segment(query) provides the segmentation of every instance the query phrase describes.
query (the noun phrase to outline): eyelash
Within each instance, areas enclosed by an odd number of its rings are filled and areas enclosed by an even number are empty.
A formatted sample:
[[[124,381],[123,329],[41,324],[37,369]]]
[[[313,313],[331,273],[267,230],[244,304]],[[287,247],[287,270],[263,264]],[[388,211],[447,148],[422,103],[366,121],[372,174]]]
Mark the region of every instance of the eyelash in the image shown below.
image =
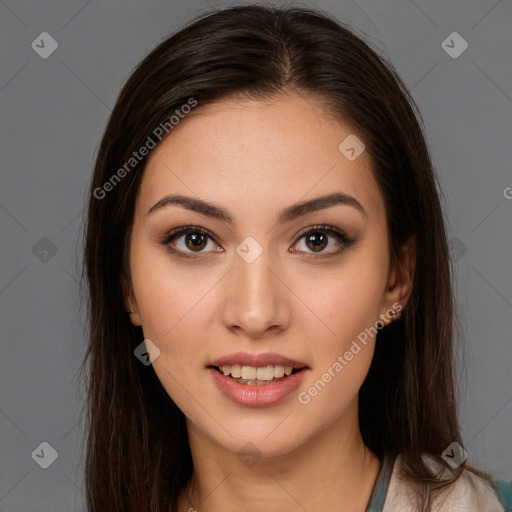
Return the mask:
[[[165,246],[169,252],[179,257],[190,258],[197,258],[201,251],[196,253],[192,252],[185,252],[179,249],[174,249],[170,246],[173,241],[183,235],[192,233],[205,235],[212,239],[218,245],[219,245],[211,233],[207,230],[199,226],[194,226],[190,225],[177,228],[171,231],[158,241]],[[306,253],[310,257],[315,258],[332,256],[337,254],[345,248],[349,247],[356,241],[332,226],[323,224],[311,227],[299,234],[298,238],[294,245],[307,235],[320,232],[332,236],[343,245],[338,251],[327,253]]]

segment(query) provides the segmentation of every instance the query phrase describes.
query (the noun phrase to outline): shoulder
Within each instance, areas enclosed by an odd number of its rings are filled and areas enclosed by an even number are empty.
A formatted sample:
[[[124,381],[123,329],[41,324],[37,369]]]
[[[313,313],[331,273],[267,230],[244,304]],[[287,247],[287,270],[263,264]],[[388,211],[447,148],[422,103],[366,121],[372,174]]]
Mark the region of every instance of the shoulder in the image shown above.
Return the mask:
[[[458,479],[433,499],[432,512],[482,512],[504,512],[504,508],[501,504],[493,487],[485,480],[466,469],[465,468]],[[403,512],[418,512],[422,510],[421,491],[421,484],[408,480],[402,472],[403,466],[401,458],[399,454],[396,459],[389,485],[384,507],[382,512],[395,512],[399,510]],[[436,467],[436,460],[425,454],[425,459],[432,467]]]

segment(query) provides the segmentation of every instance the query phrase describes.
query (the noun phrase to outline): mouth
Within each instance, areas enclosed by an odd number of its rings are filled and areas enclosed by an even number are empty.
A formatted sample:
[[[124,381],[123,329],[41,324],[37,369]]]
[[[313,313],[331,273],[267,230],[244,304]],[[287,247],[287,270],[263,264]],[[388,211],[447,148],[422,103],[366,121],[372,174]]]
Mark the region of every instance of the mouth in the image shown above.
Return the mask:
[[[306,366],[300,367],[286,366],[282,365],[250,366],[238,364],[216,366],[212,365],[208,367],[222,374],[237,383],[250,386],[262,386],[276,383],[287,379],[291,376],[306,370]]]
[[[230,354],[209,362],[206,368],[218,390],[227,398],[236,404],[248,407],[268,407],[277,405],[283,402],[293,394],[301,384],[305,377],[307,371],[311,369],[305,362],[276,353],[267,352],[258,354],[246,352],[239,352]]]

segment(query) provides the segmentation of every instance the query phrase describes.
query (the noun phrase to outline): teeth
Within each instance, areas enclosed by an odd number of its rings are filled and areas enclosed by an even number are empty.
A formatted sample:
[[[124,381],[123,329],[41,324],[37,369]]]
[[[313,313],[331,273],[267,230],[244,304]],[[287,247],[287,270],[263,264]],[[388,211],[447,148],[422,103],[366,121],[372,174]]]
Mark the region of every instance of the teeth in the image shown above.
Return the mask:
[[[274,377],[276,378],[280,378],[284,376],[285,370],[284,366],[280,365],[275,365],[274,368]]]
[[[241,365],[235,364],[236,365],[231,365],[231,369],[230,372],[232,377],[236,378],[240,378],[241,376],[241,372],[242,368]]]
[[[264,367],[259,367],[257,370],[257,377],[256,375],[257,380],[272,380],[274,376],[274,370],[273,366],[268,366]]]
[[[241,378],[245,380],[256,380],[257,376],[257,369],[256,367],[246,366],[242,366],[241,373]]]
[[[234,378],[248,380],[270,381],[275,378],[278,379],[292,374],[293,368],[292,366],[275,365],[270,365],[262,367],[243,366],[238,364],[233,365],[225,365],[220,367],[221,372],[226,376],[230,375]]]

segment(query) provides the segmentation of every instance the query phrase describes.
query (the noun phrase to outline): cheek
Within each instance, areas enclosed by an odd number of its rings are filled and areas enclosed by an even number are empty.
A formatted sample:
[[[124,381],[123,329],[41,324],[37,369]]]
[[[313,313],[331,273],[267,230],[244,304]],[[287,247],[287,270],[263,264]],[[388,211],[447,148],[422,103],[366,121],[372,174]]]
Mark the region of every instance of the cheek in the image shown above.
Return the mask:
[[[355,255],[351,261],[346,261],[344,265],[337,270],[317,274],[314,279],[310,276],[302,277],[305,302],[315,314],[310,316],[312,322],[320,321],[321,334],[333,348],[341,348],[366,328],[374,325],[378,317],[382,302],[386,270],[384,266],[373,259],[363,256]]]
[[[145,283],[140,286],[137,301],[145,336],[168,343],[181,331],[186,328],[192,314],[195,305],[200,298],[200,289],[189,293],[182,288],[183,286],[178,279],[166,278],[160,278],[152,283],[150,271],[145,275]]]
[[[311,401],[321,410],[333,409],[332,403],[338,404],[329,414],[335,415],[355,397],[367,374],[373,356],[377,321],[382,304],[384,285],[386,276],[385,255],[367,250],[356,253],[346,260],[340,268],[329,274],[319,274],[313,286],[310,277],[302,278],[307,291],[307,300],[316,314],[308,316],[309,338],[316,341],[311,345],[316,365],[305,386],[305,394],[301,403]]]
[[[168,394],[185,414],[196,415],[197,401],[202,395],[200,384],[207,374],[204,368],[208,360],[208,349],[212,344],[212,319],[218,320],[218,306],[215,302],[223,283],[220,272],[209,271],[203,264],[195,266],[186,262],[175,262],[165,251],[137,248],[133,253],[133,259],[131,267],[133,286],[142,323],[144,339],[149,339],[157,346],[160,352],[158,357],[152,363],[154,371]]]
[[[172,339],[176,332],[180,331],[187,322],[195,307],[213,284],[209,275],[204,269],[194,272],[191,266],[185,269],[186,263],[178,263],[163,249],[159,247],[154,247],[147,241],[143,239],[137,243],[135,236],[131,252],[131,270],[133,286],[137,304],[146,337],[165,342]]]
[[[198,363],[203,363],[197,356],[203,356],[205,342],[208,336],[201,336],[206,331],[201,324],[201,312],[208,302],[208,292],[214,283],[203,277],[181,270],[178,265],[171,265],[168,259],[158,256],[139,258],[132,268],[132,280],[143,327],[144,338],[151,340],[160,350],[159,356],[152,362],[153,369],[168,394],[184,413],[193,415],[196,402],[190,398],[198,393],[196,379],[199,368]]]
[[[334,283],[333,280],[314,295],[311,289],[310,302],[317,307],[315,311],[322,322],[319,327],[315,316],[309,321],[308,338],[315,341],[311,346],[315,365],[302,388],[298,400],[308,413],[322,416],[325,422],[334,421],[357,397],[358,392],[366,377],[373,357],[375,337],[371,327],[375,326],[378,315],[381,295],[374,279],[362,280],[360,275],[348,274],[344,276],[338,276]]]

